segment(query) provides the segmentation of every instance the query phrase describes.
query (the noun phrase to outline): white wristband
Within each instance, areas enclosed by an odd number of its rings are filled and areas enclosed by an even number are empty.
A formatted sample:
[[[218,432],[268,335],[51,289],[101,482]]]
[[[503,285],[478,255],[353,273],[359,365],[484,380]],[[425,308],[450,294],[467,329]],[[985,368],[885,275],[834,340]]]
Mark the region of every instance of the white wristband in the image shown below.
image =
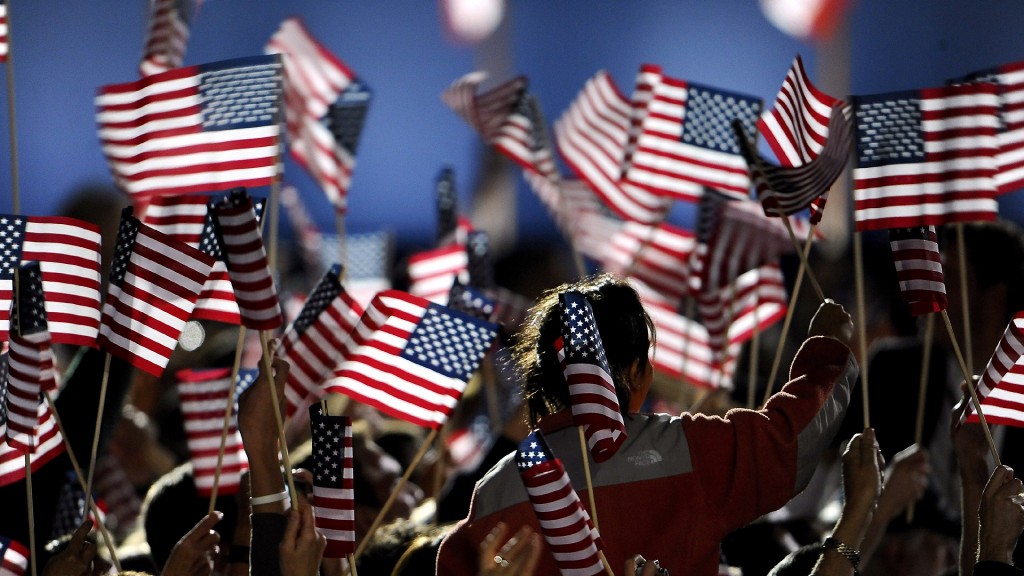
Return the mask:
[[[286,500],[289,498],[289,494],[287,490],[278,493],[262,496],[250,498],[250,506],[256,506],[274,503]]]

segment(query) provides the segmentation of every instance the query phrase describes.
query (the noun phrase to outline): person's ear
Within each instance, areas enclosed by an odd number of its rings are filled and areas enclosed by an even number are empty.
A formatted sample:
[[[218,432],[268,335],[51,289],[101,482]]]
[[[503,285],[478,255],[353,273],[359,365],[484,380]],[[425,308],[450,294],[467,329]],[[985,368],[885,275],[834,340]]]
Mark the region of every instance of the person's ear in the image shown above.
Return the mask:
[[[643,374],[643,370],[640,365],[640,360],[636,359],[629,367],[626,373],[626,384],[631,391],[635,391],[640,384]]]

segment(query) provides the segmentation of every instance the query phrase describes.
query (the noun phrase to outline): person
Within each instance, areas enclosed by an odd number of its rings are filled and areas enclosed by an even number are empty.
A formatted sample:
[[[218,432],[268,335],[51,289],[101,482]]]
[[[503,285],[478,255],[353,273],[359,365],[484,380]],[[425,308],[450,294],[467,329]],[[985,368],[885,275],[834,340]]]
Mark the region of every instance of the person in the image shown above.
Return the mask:
[[[599,529],[610,566],[620,566],[638,551],[660,560],[663,566],[693,574],[718,574],[720,541],[724,535],[785,504],[807,484],[822,448],[830,442],[847,406],[858,368],[847,344],[853,332],[852,320],[840,305],[826,300],[812,319],[808,337],[792,362],[790,381],[759,410],[735,409],[720,418],[698,415],[639,414],[653,377],[648,357],[653,325],[632,286],[610,275],[598,275],[546,292],[535,307],[513,350],[533,424],[541,429],[554,455],[560,458],[583,503],[588,501],[578,434],[572,423],[569,395],[553,343],[560,334],[559,293],[572,290],[584,294],[592,307],[624,418],[627,437],[612,459],[590,465]],[[437,559],[437,574],[472,575],[478,569],[478,545],[500,520],[512,530],[526,524],[536,533],[541,531],[511,455],[506,456],[476,485],[469,513],[442,542]],[[549,549],[542,550],[537,573],[557,573],[555,561]],[[649,522],[637,522],[653,514]]]

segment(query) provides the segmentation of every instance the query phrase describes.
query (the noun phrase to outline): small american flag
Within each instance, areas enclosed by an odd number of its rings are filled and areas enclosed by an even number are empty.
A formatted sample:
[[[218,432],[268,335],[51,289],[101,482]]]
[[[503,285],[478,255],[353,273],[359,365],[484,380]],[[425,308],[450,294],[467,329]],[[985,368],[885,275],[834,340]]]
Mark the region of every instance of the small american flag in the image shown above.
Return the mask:
[[[158,378],[166,366],[213,265],[214,258],[143,224],[131,215],[131,208],[126,208],[122,214],[111,270],[99,341],[104,350]]]
[[[7,373],[9,355],[5,355],[0,358],[0,486],[5,486],[25,479],[25,468],[24,451],[2,440],[7,437],[8,411]],[[37,403],[37,417],[33,420],[39,424],[35,426],[32,440],[24,442],[34,447],[34,451],[30,452],[30,463],[33,473],[55,457],[63,453],[65,446],[54,416],[47,403]]]
[[[469,283],[473,286],[483,289],[492,289],[495,285],[493,257],[490,252],[490,243],[488,233],[481,231],[473,231],[468,233],[466,242],[467,262],[467,269],[469,277]]]
[[[295,160],[306,169],[320,186],[338,213],[343,214],[347,209],[347,195],[355,165],[356,152],[371,97],[370,91],[347,65],[313,37],[299,17],[285,19],[266,47],[266,52],[283,54],[285,66],[285,102],[290,151]]]
[[[500,126],[493,143],[495,149],[522,167],[526,172],[557,182],[560,178],[547,130],[547,126],[537,99],[532,94],[523,93],[516,107]]]
[[[140,76],[148,76],[182,66],[185,52],[190,33],[190,23],[196,0],[152,0],[150,20],[142,59],[139,66]]]
[[[9,53],[7,7],[6,0],[0,0],[0,63],[6,63]]]
[[[854,213],[857,231],[932,225],[995,219],[998,209],[996,201],[997,139],[999,100],[994,84],[968,84],[964,85],[855,97],[857,164],[854,170]]]
[[[448,300],[448,307],[484,321],[491,321],[495,310],[495,302],[483,291],[471,285],[467,286],[460,283],[456,280],[451,289]]]
[[[323,395],[320,386],[340,363],[345,350],[346,342],[363,312],[363,308],[343,289],[339,279],[342,267],[335,265],[324,275],[306,301],[298,317],[288,328],[281,339],[277,354],[289,362],[291,366],[285,389],[289,415],[309,402]]]
[[[712,349],[708,329],[700,323],[679,313],[678,308],[662,295],[636,278],[630,278],[629,282],[637,291],[657,330],[657,343],[652,353],[651,360],[655,370],[677,380],[681,379],[693,386],[703,388],[731,388],[740,345],[734,343],[726,350],[724,367],[715,365],[720,361]]]
[[[195,370],[187,369],[176,372],[177,387],[196,490],[202,496],[209,496],[213,489],[227,403],[235,404],[239,395],[254,383],[257,375],[257,369],[240,369],[233,386],[231,380],[231,368],[215,368]],[[223,458],[217,492],[224,494],[238,493],[242,473],[249,468],[237,426],[237,417],[233,413],[228,426]]]
[[[324,556],[330,558],[341,558],[355,551],[355,526],[352,431],[350,418],[346,416],[332,416],[324,414],[320,405],[314,404],[309,408],[313,456],[313,500],[315,524],[328,541]]]
[[[559,295],[561,318],[561,337],[555,344],[569,391],[574,422],[583,427],[588,446],[596,462],[603,462],[613,456],[627,437],[615,387],[591,305],[583,294],[576,292],[566,292]]]
[[[995,177],[999,193],[1007,193],[1024,187],[1024,110],[1021,105],[1024,100],[1024,60],[971,74],[971,80],[979,82],[992,82],[998,86],[1000,123],[997,133],[998,150],[996,156],[998,169]]]
[[[478,94],[478,89],[487,77],[483,72],[472,72],[455,81],[442,94],[442,101],[467,122],[487,143],[491,143],[496,137],[501,126],[516,107],[527,86],[526,77],[517,76],[496,86],[485,92]]]
[[[788,167],[775,165],[760,155],[755,146],[740,130],[736,131],[744,157],[748,164],[757,195],[763,206],[766,216],[777,216],[779,211],[788,216],[814,205],[812,212],[815,224],[819,221],[829,189],[843,171],[848,161],[852,143],[852,128],[849,118],[850,108],[838,106],[832,110],[826,142],[814,158],[796,167]]]
[[[113,176],[120,188],[132,197],[145,198],[159,194],[179,194],[225,190],[240,186],[267,186],[279,173],[279,122],[281,103],[281,64],[278,56],[260,56],[175,69],[147,77],[135,82],[101,87],[95,100],[99,138]]]
[[[623,96],[608,73],[600,71],[586,83],[571,105],[556,122],[554,128],[556,143],[563,158],[575,174],[591,188],[609,208],[625,219],[651,224],[662,220],[674,199],[659,196],[621,177],[633,114],[633,104]],[[695,186],[695,194],[700,190]]]
[[[269,266],[260,228],[252,200],[243,189],[234,191],[227,197],[209,208],[216,227],[241,316],[241,323],[250,329],[261,330],[273,330],[282,325],[283,319],[273,278]]]
[[[655,193],[693,202],[699,198],[701,185],[739,194],[747,194],[750,184],[746,163],[742,157],[733,132],[732,123],[739,120],[748,136],[756,133],[756,124],[763,105],[759,98],[663,76],[654,86],[649,113],[644,116],[635,151],[625,176],[626,180]]]
[[[457,279],[465,283],[469,282],[468,273],[469,258],[465,246],[460,244],[452,244],[444,247],[418,252],[410,256],[408,262],[409,292],[414,295],[441,304],[445,304],[452,284]]]
[[[458,236],[459,220],[458,197],[453,167],[444,166],[435,180],[435,197],[437,212],[437,246],[443,246],[460,242]]]
[[[67,470],[64,477],[64,483],[59,494],[53,521],[50,539],[55,540],[73,534],[83,522],[83,510],[85,506],[85,493],[79,478],[73,470]],[[100,518],[96,518],[93,510],[89,511],[88,518],[96,525],[105,522],[104,503],[96,500],[94,492],[93,499],[96,503],[96,510],[100,510]]]
[[[474,374],[496,335],[497,326],[398,290],[389,290],[377,295],[351,333],[344,360],[325,387],[329,392],[340,392],[389,414],[417,425],[436,429],[442,426],[460,398],[470,377]]]
[[[786,315],[788,299],[781,271],[777,264],[769,264],[748,271],[737,277],[733,283],[712,292],[703,294],[698,299],[698,310],[709,336],[709,344],[715,356],[715,366],[719,367],[735,354],[728,350],[730,346],[742,344],[752,337],[755,329],[762,333]]]
[[[697,240],[691,231],[668,223],[652,226],[633,222],[625,222],[605,244],[605,251],[601,259],[604,270],[614,274],[638,279],[667,298],[674,308],[679,306],[684,296],[688,293],[689,261]]]
[[[30,556],[30,552],[27,548],[17,541],[0,536],[0,575],[5,576],[23,576],[27,570]]]
[[[1009,323],[989,362],[979,380],[976,389],[977,395],[984,409],[986,420],[1020,426],[1019,420],[1021,419],[1019,401],[1015,399],[1021,392],[1020,386],[1024,381],[1024,372],[1021,368],[1013,369],[1024,357],[1024,312],[1018,312]],[[972,403],[964,414],[967,421],[978,422],[979,420]]]
[[[895,264],[902,299],[908,306],[912,315],[920,315],[945,310],[948,305],[936,232],[934,226],[894,229],[889,231],[890,246]]]
[[[516,464],[541,528],[541,532],[562,574],[569,574],[581,576],[594,576],[605,573],[598,553],[603,547],[598,533],[570,482],[561,461],[554,457],[540,432],[534,430],[519,444],[515,457]]]
[[[31,453],[35,451],[36,430],[40,424],[41,392],[53,393],[57,390],[53,353],[51,349],[42,289],[42,276],[38,262],[21,265],[18,275],[18,289],[13,307],[6,375],[7,425],[7,445],[24,453]],[[45,411],[45,418],[51,417],[49,411]]]
[[[100,323],[100,249],[101,237],[97,226],[71,218],[0,215],[0,340],[7,339],[8,323],[13,293],[14,270],[24,261],[39,261],[43,276],[43,290],[46,301],[49,330],[52,342],[84,346],[95,346]]]
[[[799,167],[819,157],[830,134],[830,118],[836,105],[843,106],[842,101],[820,90],[812,84],[807,74],[801,57],[797,55],[794,59],[771,109],[763,114],[757,124],[758,130],[784,167]]]

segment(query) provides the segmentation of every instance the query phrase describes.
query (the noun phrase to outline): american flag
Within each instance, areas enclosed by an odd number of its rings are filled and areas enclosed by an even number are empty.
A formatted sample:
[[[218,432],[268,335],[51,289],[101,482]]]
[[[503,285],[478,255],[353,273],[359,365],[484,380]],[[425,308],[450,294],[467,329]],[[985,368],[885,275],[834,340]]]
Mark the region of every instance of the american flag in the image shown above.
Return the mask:
[[[493,143],[496,150],[520,166],[526,172],[555,181],[561,178],[556,165],[545,121],[537,99],[532,94],[523,93],[516,107],[500,126]]]
[[[747,139],[745,134],[737,130],[742,152],[749,166],[756,193],[763,206],[766,216],[777,216],[779,211],[790,216],[813,205],[812,213],[815,224],[819,221],[829,189],[842,173],[848,161],[852,143],[852,127],[848,116],[850,108],[837,106],[831,113],[826,142],[814,158],[798,166],[790,167],[775,165],[759,154],[754,144]]]
[[[131,215],[131,208],[126,208],[122,214],[111,270],[99,341],[104,350],[158,378],[166,366],[212,267],[214,258],[143,224]]]
[[[320,186],[338,213],[343,214],[347,209],[347,196],[351,181],[358,144],[371,97],[370,91],[347,65],[313,37],[299,17],[285,19],[266,47],[266,52],[283,54],[285,66],[285,100],[289,145],[292,155],[311,175]]]
[[[320,404],[313,404],[309,410],[313,457],[313,500],[315,525],[328,541],[324,556],[330,558],[341,558],[355,551],[355,526],[352,431],[350,418],[346,416],[332,416],[324,414]]]
[[[383,231],[347,234],[345,240],[347,266],[343,283],[346,291],[364,308],[378,292],[391,288],[391,272],[393,263],[395,239],[393,232]],[[325,258],[329,254],[336,254],[340,252],[337,235],[325,235],[324,240],[324,268],[328,269],[332,264]]]
[[[934,226],[893,229],[889,231],[890,245],[896,269],[902,299],[908,306],[912,315],[920,315],[945,310],[948,305],[936,232]]]
[[[645,115],[630,164],[624,176],[627,181],[655,193],[689,201],[698,200],[701,185],[746,195],[750,185],[746,164],[742,157],[731,125],[735,119],[741,123],[746,134],[754,135],[762,106],[760,98],[662,76],[653,87],[653,98]]]
[[[563,159],[580,179],[588,184],[607,206],[623,218],[649,224],[662,221],[673,199],[658,196],[622,178],[623,167],[633,112],[631,102],[623,96],[608,73],[601,70],[588,81],[579,94],[555,124],[555,139]]]
[[[585,428],[584,432],[588,446],[596,462],[606,461],[614,455],[627,437],[615,387],[591,305],[585,296],[578,292],[566,292],[559,295],[561,318],[561,338],[556,341],[555,345],[569,392],[574,423]]]
[[[855,97],[857,163],[854,173],[855,218],[857,231],[932,225],[960,222],[995,219],[997,212],[996,161],[999,100],[995,85],[981,83]]]
[[[526,172],[525,179],[547,209],[565,238],[571,241],[574,249],[582,254],[596,259],[600,259],[608,239],[621,225],[621,220],[611,215],[609,210],[585,182],[575,179],[568,179],[555,182]]]
[[[18,287],[11,313],[12,317],[6,372],[7,430],[6,436],[8,445],[24,453],[31,453],[35,451],[36,430],[40,425],[41,392],[53,393],[57,390],[54,359],[50,344],[42,287],[42,276],[38,262],[21,265],[18,275]],[[51,413],[46,411],[45,418],[51,417]]]
[[[283,186],[280,195],[280,203],[287,216],[296,240],[295,245],[307,274],[312,278],[317,277],[333,263],[339,259],[340,249],[336,249],[329,253],[330,248],[324,248],[324,238],[320,230],[313,221],[296,188],[292,186]],[[322,264],[325,260],[329,261],[326,265]]]
[[[491,321],[495,311],[495,302],[483,291],[471,285],[463,285],[456,280],[451,289],[448,300],[448,307],[484,321]]]
[[[85,506],[85,493],[80,479],[72,469],[65,472],[64,483],[58,498],[51,531],[50,540],[56,540],[71,535],[79,528],[83,521],[83,510]],[[106,515],[104,511],[105,503],[98,501],[93,492],[93,499],[96,503],[96,508],[89,511],[88,517],[95,525],[105,523]],[[96,517],[94,510],[99,510],[100,518]]]
[[[298,317],[288,328],[281,338],[277,354],[290,363],[291,367],[285,387],[285,393],[289,415],[315,398],[322,396],[320,385],[329,377],[340,362],[345,350],[345,343],[364,310],[342,287],[339,278],[342,268],[336,264],[324,275],[306,301]]]
[[[605,573],[598,553],[603,547],[598,533],[572,485],[560,460],[554,457],[540,432],[534,430],[519,444],[515,457],[516,464],[541,528],[541,532],[562,574],[569,574],[581,576],[594,576]]]
[[[691,289],[696,293],[709,293],[728,287],[739,275],[762,265],[775,262],[779,256],[794,249],[792,241],[784,225],[779,219],[766,217],[758,203],[720,193],[715,190],[707,189],[701,200],[698,217],[697,243],[690,259]],[[806,237],[807,227],[801,224],[794,234]],[[791,219],[791,226],[797,228]]]
[[[991,82],[997,84],[1000,103],[1000,121],[997,136],[998,151],[996,157],[998,169],[995,177],[998,190],[1001,195],[1024,187],[1024,60],[971,74],[971,79],[978,82]]]
[[[256,380],[257,369],[241,369],[232,385],[230,368],[212,368],[214,369],[181,370],[176,373],[177,389],[197,492],[202,496],[209,496],[213,489],[227,403],[235,404],[237,397]],[[228,426],[218,487],[218,492],[222,494],[233,494],[239,491],[242,473],[249,468],[237,426],[237,417],[233,413]]]
[[[497,135],[500,127],[516,107],[527,87],[527,79],[519,75],[484,92],[478,94],[479,86],[487,79],[483,72],[472,72],[453,82],[442,94],[442,101],[469,124],[487,143],[491,143]]]
[[[258,56],[174,69],[147,77],[135,82],[101,87],[95,100],[99,138],[113,176],[120,188],[134,198],[147,198],[153,195],[219,191],[241,186],[269,186],[280,172],[279,153],[281,90],[281,64],[278,56]]]
[[[6,438],[8,414],[7,404],[9,395],[7,391],[9,354],[5,354],[0,359],[0,486],[5,486],[25,479],[25,467],[24,452],[2,440]],[[54,416],[48,405],[43,403],[37,403],[37,423],[31,445],[36,448],[30,455],[31,468],[34,473],[53,458],[63,453],[65,446]]]
[[[343,393],[393,416],[421,426],[437,429],[442,426],[460,398],[470,377],[474,374],[496,335],[497,326],[398,290],[389,290],[377,295],[349,336],[342,364],[324,386],[328,391]]]
[[[224,254],[236,301],[240,311],[242,324],[251,329],[260,330],[272,330],[281,326],[283,319],[273,278],[270,270],[253,201],[243,189],[234,191],[226,198],[210,207]]]
[[[977,396],[981,402],[987,421],[995,423],[1006,423],[1019,426],[1022,417],[1019,413],[1022,407],[1018,398],[1021,390],[1020,385],[1024,383],[1024,372],[1021,368],[1013,369],[1024,357],[1024,312],[1017,312],[1008,324],[1000,341],[980,378],[976,387]],[[965,413],[966,420],[973,422],[980,421],[971,403]]]
[[[8,56],[9,48],[8,35],[8,25],[6,0],[0,0],[0,63],[6,63]]]
[[[622,168],[624,173],[629,170],[636,150],[638,141],[643,129],[644,120],[650,112],[651,105],[654,95],[654,87],[662,80],[662,66],[651,64],[642,64],[638,73],[633,94],[631,98],[632,110],[624,158]]]
[[[459,213],[457,187],[456,189],[454,170],[449,166],[445,166],[440,171],[435,181],[435,199],[437,211],[437,246],[447,246],[453,244],[464,244],[466,231],[464,224],[464,219]]]
[[[797,55],[794,59],[771,109],[763,114],[757,123],[758,130],[784,167],[799,167],[821,155],[830,134],[830,118],[836,105],[843,106],[842,101],[820,90],[812,84],[807,74],[801,57]]]
[[[688,291],[689,261],[697,240],[691,231],[665,222],[655,226],[626,221],[605,243],[606,250],[601,259],[604,270],[614,274],[638,279],[667,298],[673,308],[678,307]]]
[[[493,257],[490,252],[490,243],[488,233],[481,231],[473,231],[468,233],[466,242],[467,262],[467,270],[470,284],[481,289],[492,289],[495,285]]]
[[[108,452],[97,459],[94,482],[94,491],[98,500],[104,502],[107,508],[105,521],[108,528],[118,537],[124,537],[133,531],[138,524],[142,501],[126,474],[123,463],[115,456]]]
[[[777,264],[769,264],[748,271],[738,276],[734,282],[713,292],[702,294],[698,299],[698,311],[709,335],[709,344],[714,354],[716,368],[734,355],[729,349],[730,346],[741,344],[752,338],[755,328],[762,333],[786,315],[788,300],[781,271]]]
[[[0,536],[0,576],[23,576],[28,568],[30,552],[27,548],[17,541]]]
[[[681,314],[676,306],[657,291],[635,278],[630,278],[629,282],[637,291],[645,308],[650,316],[657,332],[657,344],[653,349],[651,360],[655,370],[673,379],[682,379],[690,385],[703,388],[712,388],[716,387],[731,388],[740,345],[734,343],[727,349],[724,369],[716,366],[716,358],[712,348],[707,328],[697,321]]]
[[[152,0],[149,26],[142,59],[139,66],[140,76],[149,76],[182,66],[187,43],[190,33],[190,23],[195,6],[194,2],[199,0]]]
[[[161,195],[153,198],[146,208],[142,223],[168,235],[215,258],[211,272],[204,285],[192,315],[193,319],[208,320],[237,325],[241,323],[241,315],[222,249],[209,208],[214,196],[210,195]],[[260,200],[256,202],[257,218],[261,216],[265,202]]]
[[[51,342],[94,347],[100,324],[100,287],[101,237],[97,226],[72,218],[0,215],[0,340],[7,339],[10,309],[12,300],[14,271],[22,261],[38,261],[43,274],[43,287]]]
[[[465,283],[469,283],[469,258],[465,245],[453,244],[444,247],[418,252],[410,256],[408,262],[409,292],[414,295],[441,304],[445,304],[452,284],[457,279]]]

